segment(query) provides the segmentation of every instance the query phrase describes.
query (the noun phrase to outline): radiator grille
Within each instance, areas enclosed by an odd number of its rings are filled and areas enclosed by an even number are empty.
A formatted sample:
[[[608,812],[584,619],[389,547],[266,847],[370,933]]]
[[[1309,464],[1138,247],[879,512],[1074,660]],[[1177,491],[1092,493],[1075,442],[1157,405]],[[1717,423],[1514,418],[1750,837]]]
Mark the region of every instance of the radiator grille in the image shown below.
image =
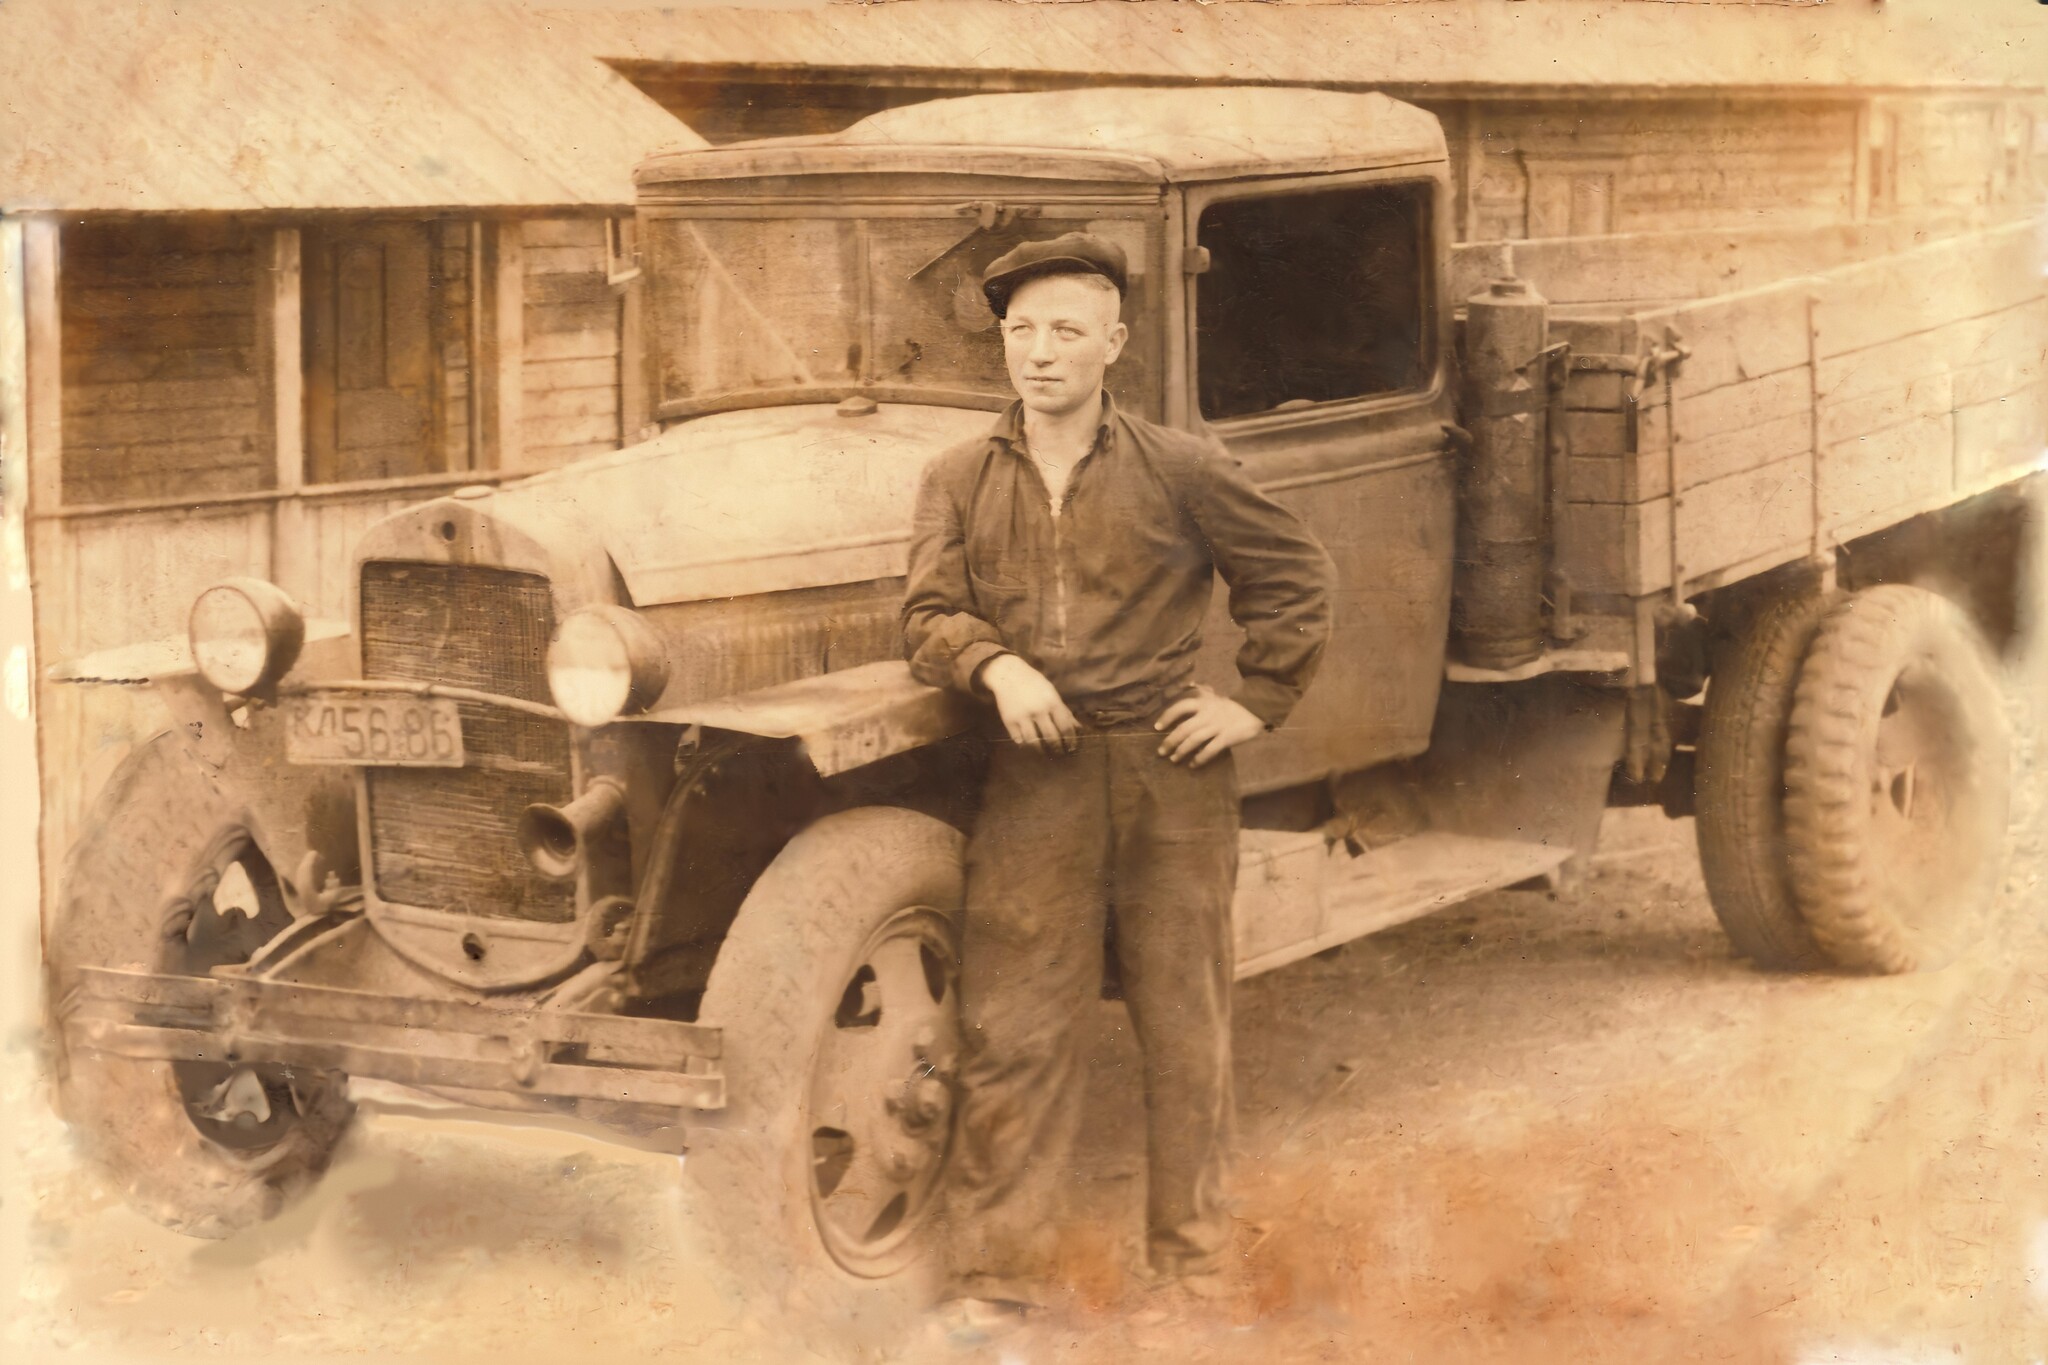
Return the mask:
[[[538,877],[520,851],[515,833],[519,814],[529,803],[563,803],[571,796],[569,740],[565,725],[505,709],[460,701],[467,765],[461,769],[372,768],[367,771],[370,835],[377,892],[392,903],[532,920],[567,921],[575,914],[573,887]],[[499,569],[423,563],[373,562],[363,565],[360,597],[365,678],[434,682],[542,702],[549,700],[544,656],[554,628],[552,597],[545,577]]]

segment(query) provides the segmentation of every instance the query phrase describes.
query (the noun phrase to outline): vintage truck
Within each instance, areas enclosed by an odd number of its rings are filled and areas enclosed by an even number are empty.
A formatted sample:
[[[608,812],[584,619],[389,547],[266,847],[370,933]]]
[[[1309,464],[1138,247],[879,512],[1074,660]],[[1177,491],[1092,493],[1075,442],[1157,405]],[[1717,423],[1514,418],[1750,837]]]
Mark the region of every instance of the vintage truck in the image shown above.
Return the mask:
[[[1128,250],[1130,344],[1110,380],[1118,401],[1160,422],[1207,430],[1326,542],[1342,570],[1334,636],[1318,679],[1289,725],[1240,751],[1244,818],[1235,966],[1249,976],[1499,887],[1568,883],[1611,802],[1694,812],[1711,899],[1738,951],[1765,967],[1901,971],[1941,963],[1981,934],[1999,865],[2009,777],[1997,658],[2039,606],[2041,509],[2048,331],[2039,225],[1829,228],[1453,246],[1444,137],[1433,116],[1380,95],[1251,88],[973,96],[886,111],[839,133],[660,156],[638,172],[655,432],[621,452],[403,510],[361,536],[348,621],[313,621],[268,582],[226,580],[194,602],[189,641],[137,646],[61,666],[62,678],[160,688],[178,723],[126,759],[66,862],[46,960],[64,1114],[144,1210],[202,1236],[256,1221],[318,1173],[350,1116],[349,1077],[603,1124],[671,1147],[726,1260],[813,1314],[872,1315],[916,1283],[949,1153],[960,860],[981,758],[974,703],[910,679],[897,625],[912,497],[930,457],[987,429],[1009,392],[978,272],[1020,240],[1086,227]],[[1229,682],[1234,630],[1219,590],[1203,676]]]

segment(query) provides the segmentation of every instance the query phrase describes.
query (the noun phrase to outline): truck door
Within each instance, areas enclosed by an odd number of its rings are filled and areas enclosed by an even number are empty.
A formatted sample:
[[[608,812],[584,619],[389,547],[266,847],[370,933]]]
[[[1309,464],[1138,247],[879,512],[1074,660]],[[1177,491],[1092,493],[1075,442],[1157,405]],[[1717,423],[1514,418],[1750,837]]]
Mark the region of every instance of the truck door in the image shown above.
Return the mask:
[[[1186,424],[1219,436],[1263,489],[1300,515],[1328,548],[1339,569],[1334,638],[1315,683],[1283,732],[1241,752],[1240,777],[1246,791],[1270,790],[1420,752],[1427,747],[1444,662],[1454,539],[1454,469],[1442,424],[1453,420],[1448,361],[1448,319],[1437,261],[1447,226],[1442,168],[1409,166],[1398,171],[1199,187],[1188,191],[1184,223],[1187,276]],[[1223,691],[1233,686],[1236,640],[1219,590],[1198,674]]]

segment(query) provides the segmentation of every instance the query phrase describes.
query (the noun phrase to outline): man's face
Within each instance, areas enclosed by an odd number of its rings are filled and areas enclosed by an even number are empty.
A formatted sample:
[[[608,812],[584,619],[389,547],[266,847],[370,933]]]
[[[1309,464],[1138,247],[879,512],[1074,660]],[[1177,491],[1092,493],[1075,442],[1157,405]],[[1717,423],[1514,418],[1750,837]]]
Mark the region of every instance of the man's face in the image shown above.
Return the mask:
[[[1121,298],[1115,288],[1100,276],[1054,275],[1028,281],[1015,290],[1001,324],[1009,376],[1026,409],[1049,416],[1061,416],[1080,410],[1093,401],[1109,365],[1119,357],[1128,333],[1119,319]]]

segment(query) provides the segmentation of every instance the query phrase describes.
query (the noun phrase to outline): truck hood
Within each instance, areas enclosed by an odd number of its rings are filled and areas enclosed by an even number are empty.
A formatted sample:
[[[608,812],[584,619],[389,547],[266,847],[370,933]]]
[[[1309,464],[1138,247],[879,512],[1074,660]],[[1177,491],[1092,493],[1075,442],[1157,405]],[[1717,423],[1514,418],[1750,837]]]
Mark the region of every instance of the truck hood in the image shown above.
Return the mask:
[[[803,405],[716,414],[684,423],[641,445],[506,485],[493,501],[512,516],[524,509],[577,522],[605,547],[638,607],[891,578],[905,573],[913,505],[921,471],[941,451],[989,431],[995,418],[988,411],[885,403],[865,416],[841,416],[833,406]]]

